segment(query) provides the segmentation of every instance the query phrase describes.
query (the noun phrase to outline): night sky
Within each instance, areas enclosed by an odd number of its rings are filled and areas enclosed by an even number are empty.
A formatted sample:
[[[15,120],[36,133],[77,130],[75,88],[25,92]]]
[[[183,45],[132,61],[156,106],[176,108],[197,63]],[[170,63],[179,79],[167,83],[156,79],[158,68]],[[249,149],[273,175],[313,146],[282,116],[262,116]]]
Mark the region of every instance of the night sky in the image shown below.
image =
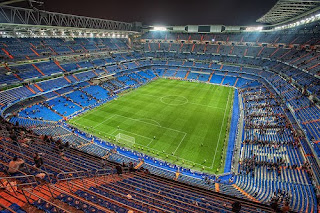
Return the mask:
[[[146,25],[184,25],[191,24],[200,25],[213,24],[236,25],[252,25],[256,24],[255,20],[259,18],[267,12],[279,0],[199,0],[147,0],[91,0],[87,1],[83,0],[41,0],[46,3],[41,8],[49,11],[66,13],[121,21],[130,22],[139,21]]]

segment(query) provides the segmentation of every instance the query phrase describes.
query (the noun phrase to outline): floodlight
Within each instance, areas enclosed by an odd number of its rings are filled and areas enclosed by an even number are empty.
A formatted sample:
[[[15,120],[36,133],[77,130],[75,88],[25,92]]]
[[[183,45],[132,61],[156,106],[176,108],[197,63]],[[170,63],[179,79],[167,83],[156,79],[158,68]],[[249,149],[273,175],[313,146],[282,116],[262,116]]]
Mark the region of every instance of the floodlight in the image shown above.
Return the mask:
[[[154,29],[152,30],[157,31],[167,31],[167,28],[162,26],[156,26],[152,28]]]
[[[251,26],[253,27],[248,27],[244,30],[249,31],[259,31],[263,30],[263,26]]]

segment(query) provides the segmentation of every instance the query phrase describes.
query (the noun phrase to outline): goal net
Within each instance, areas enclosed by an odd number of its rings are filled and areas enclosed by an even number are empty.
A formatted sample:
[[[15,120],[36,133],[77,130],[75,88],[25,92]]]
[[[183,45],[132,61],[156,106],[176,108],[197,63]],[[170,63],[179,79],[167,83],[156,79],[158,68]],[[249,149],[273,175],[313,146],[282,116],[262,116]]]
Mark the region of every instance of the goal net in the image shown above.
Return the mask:
[[[124,143],[127,145],[132,146],[135,144],[135,138],[131,136],[121,133],[118,133],[115,137],[117,142]]]

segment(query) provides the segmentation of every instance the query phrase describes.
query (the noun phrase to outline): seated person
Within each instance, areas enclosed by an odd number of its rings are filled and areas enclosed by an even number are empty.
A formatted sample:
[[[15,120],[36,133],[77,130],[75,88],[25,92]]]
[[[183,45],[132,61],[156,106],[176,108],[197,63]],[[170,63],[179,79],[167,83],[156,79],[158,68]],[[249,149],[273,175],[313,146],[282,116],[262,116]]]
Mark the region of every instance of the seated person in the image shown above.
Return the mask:
[[[33,156],[35,164],[36,167],[39,168],[43,165],[43,160],[38,153],[35,153]]]
[[[68,141],[64,144],[64,149],[67,150],[70,148],[70,145]]]
[[[14,175],[18,173],[20,168],[23,166],[24,162],[24,160],[20,159],[17,158],[19,157],[15,156],[12,161],[10,161],[8,166],[9,168],[8,167],[8,172],[10,175]]]

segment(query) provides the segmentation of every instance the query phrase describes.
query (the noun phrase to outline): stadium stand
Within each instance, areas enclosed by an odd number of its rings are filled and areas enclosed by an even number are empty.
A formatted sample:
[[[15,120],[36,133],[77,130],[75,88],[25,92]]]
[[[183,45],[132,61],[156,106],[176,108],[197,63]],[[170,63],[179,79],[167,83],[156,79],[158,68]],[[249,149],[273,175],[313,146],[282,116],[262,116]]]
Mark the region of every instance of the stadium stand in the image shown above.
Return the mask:
[[[88,212],[232,212],[235,204],[241,203],[241,212],[268,212],[288,206],[294,212],[317,212],[320,181],[319,159],[320,155],[320,98],[319,33],[301,33],[297,30],[290,35],[279,32],[193,33],[158,32],[150,31],[141,35],[141,48],[130,48],[127,38],[73,38],[69,40],[60,38],[0,38],[2,58],[11,63],[4,63],[0,69],[0,83],[3,89],[0,93],[1,124],[0,133],[0,190],[1,212],[75,212],[79,211]],[[113,99],[122,91],[134,89],[158,78],[164,78],[213,84],[236,88],[225,171],[221,176],[183,168],[95,137],[70,125],[65,121]],[[16,156],[25,163],[11,177],[7,172]],[[37,167],[34,157],[39,152],[44,165]],[[314,28],[317,24],[311,23],[307,27]],[[40,98],[31,101],[32,96]]]

